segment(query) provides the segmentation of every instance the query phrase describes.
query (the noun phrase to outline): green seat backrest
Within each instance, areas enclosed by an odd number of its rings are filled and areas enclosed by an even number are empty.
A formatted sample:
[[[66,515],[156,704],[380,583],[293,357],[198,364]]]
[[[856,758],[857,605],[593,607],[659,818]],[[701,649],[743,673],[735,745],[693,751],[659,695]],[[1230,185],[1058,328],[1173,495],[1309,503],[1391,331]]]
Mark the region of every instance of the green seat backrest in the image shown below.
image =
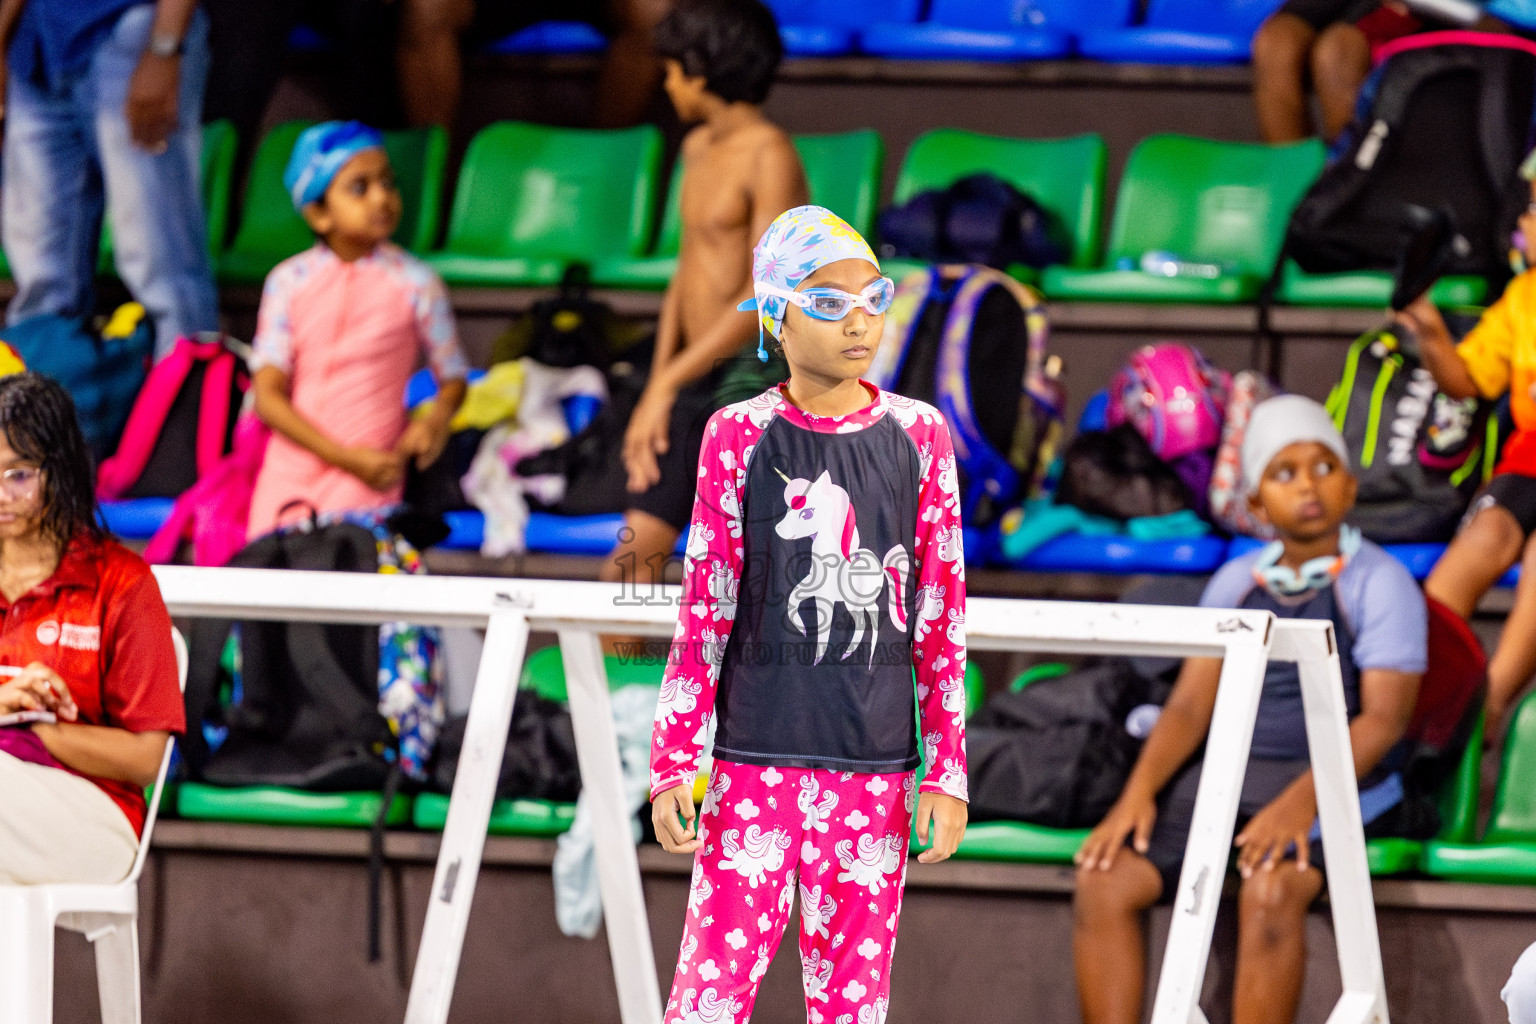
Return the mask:
[[[1536,701],[1533,693],[1521,701],[1515,711],[1506,735],[1501,768],[1487,831],[1484,842],[1523,841],[1536,840]]]
[[[293,204],[281,180],[297,137],[315,122],[290,120],[272,129],[261,141],[252,163],[240,225],[231,248],[236,251],[287,256],[313,245],[314,237]],[[430,248],[437,234],[448,145],[446,131],[436,126],[428,128],[385,132],[385,143],[402,197],[403,215],[393,241],[417,252]]]
[[[828,208],[841,217],[862,234],[871,236],[878,202],[884,146],[881,136],[872,129],[839,134],[795,136],[793,140],[803,165],[811,203]]]
[[[1104,195],[1107,152],[1103,139],[1097,133],[1053,140],[1008,138],[952,129],[938,129],[918,137],[909,148],[897,179],[893,200],[900,205],[922,191],[945,188],[963,176],[984,172],[994,174],[1026,193],[1062,222],[1070,246],[1069,265],[1079,267],[1096,266]]]
[[[545,699],[563,703],[569,699],[560,647],[556,644],[538,650],[526,656],[519,680],[519,688],[532,690]],[[606,655],[605,666],[610,691],[631,685],[642,685],[659,688],[666,664],[660,659],[623,658],[612,655]]]
[[[470,142],[458,180],[444,250],[459,255],[502,257],[535,255],[584,259],[643,255],[651,233],[662,142],[659,131],[652,126],[610,131],[556,128],[519,122],[501,122],[486,127]]]
[[[874,129],[839,134],[795,136],[793,140],[802,162],[811,203],[829,208],[867,237],[872,232],[877,206],[884,152],[883,141]],[[673,173],[655,252],[655,256],[675,256],[679,250],[681,230],[680,201],[681,165]]]
[[[237,147],[237,134],[231,121],[221,119],[202,126],[201,175],[202,190],[210,249],[215,253],[222,250],[226,237]]]
[[[1122,259],[1137,261],[1148,251],[1164,250],[1188,259],[1229,264],[1241,273],[1268,277],[1277,259],[1292,209],[1322,168],[1325,149],[1317,139],[1281,146],[1222,142],[1176,135],[1154,135],[1139,143],[1127,161],[1111,229],[1106,262],[1111,265]]]
[[[1475,839],[1485,723],[1484,717],[1479,714],[1456,772],[1443,784],[1438,806],[1441,822],[1437,837],[1446,842],[1468,843]]]

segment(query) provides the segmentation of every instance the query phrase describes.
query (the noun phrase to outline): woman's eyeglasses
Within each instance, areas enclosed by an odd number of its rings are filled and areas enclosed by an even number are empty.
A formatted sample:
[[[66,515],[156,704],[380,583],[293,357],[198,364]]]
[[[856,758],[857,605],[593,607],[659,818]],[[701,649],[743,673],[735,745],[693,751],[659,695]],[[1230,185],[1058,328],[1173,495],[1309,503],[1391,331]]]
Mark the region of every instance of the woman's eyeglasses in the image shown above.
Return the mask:
[[[42,471],[35,467],[16,467],[0,472],[0,492],[13,499],[22,499],[30,496],[36,491]]]

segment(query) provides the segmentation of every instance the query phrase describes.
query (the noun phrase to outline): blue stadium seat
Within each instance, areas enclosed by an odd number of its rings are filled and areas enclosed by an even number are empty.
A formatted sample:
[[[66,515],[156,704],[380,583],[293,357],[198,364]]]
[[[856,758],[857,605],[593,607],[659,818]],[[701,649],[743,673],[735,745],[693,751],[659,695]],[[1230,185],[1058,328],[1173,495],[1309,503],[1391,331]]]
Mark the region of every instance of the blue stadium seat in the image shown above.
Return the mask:
[[[1252,36],[1264,19],[1280,6],[1281,0],[1151,0],[1143,26],[1081,33],[1077,48],[1083,56],[1114,62],[1165,64],[1239,63],[1250,59]]]
[[[864,30],[859,45],[866,52],[890,58],[923,59],[1000,60],[1053,59],[1072,55],[1075,36],[1084,32],[1122,28],[1132,19],[1133,0],[1106,0],[1089,4],[1076,0],[1036,0],[1026,3],[1001,3],[996,0],[933,0],[928,21],[905,25],[886,18]]]
[[[171,514],[175,499],[165,498],[135,498],[101,503],[101,519],[107,530],[122,540],[143,541],[150,539]]]
[[[1212,572],[1226,560],[1228,541],[1213,535],[1185,539],[1146,541],[1124,536],[1096,536],[1069,534],[1047,542],[1010,567],[1031,571],[1061,573],[1143,574],[1203,574]]]
[[[607,48],[608,40],[592,25],[579,22],[550,21],[535,24],[485,47],[488,53],[515,55],[560,54],[578,54],[600,52]]]
[[[1405,543],[1383,545],[1384,549],[1400,561],[1416,579],[1422,582],[1427,577],[1448,546],[1440,543]],[[1235,537],[1231,543],[1229,557],[1236,557],[1260,546],[1264,542],[1250,537]],[[1520,578],[1520,567],[1517,563],[1496,583],[1498,587],[1513,588]]]
[[[854,51],[858,31],[878,22],[910,23],[917,21],[923,0],[841,0],[834,4],[811,0],[768,0],[768,6],[775,12],[786,54],[795,57],[839,56]]]
[[[581,555],[604,555],[613,549],[623,524],[623,515],[619,513],[584,516],[566,516],[544,512],[532,512],[526,531],[526,548],[531,553]],[[479,510],[458,510],[444,513],[450,531],[448,538],[438,546],[452,550],[478,550],[484,537],[484,516]],[[679,539],[674,552],[681,554],[686,544],[686,531]]]

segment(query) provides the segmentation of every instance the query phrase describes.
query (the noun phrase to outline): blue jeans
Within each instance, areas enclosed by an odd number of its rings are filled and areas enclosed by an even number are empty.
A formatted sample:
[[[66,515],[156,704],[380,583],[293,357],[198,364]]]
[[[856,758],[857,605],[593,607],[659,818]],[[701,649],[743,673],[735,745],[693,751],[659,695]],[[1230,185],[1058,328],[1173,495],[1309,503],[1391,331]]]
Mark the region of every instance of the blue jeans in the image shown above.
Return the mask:
[[[3,153],[3,220],[0,235],[18,290],[7,312],[10,324],[39,314],[84,315],[94,312],[94,282],[104,204],[109,211],[118,273],[138,302],[145,306],[154,322],[157,354],[168,353],[176,338],[220,327],[200,189],[200,104],[208,72],[207,17],[199,10],[189,28],[181,61],[178,124],[164,152],[154,154],[132,142],[124,110],[129,83],[151,33],[155,5],[142,4],[126,11],[83,69],[53,87],[12,77],[8,83]]]

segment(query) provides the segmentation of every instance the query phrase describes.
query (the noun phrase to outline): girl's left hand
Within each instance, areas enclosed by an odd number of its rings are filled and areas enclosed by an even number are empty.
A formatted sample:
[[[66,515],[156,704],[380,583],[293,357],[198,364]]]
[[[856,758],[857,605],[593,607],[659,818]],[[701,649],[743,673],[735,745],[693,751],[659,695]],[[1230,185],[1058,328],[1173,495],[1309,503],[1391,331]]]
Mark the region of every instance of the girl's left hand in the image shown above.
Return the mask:
[[[916,811],[916,831],[919,842],[928,843],[932,835],[932,845],[918,856],[919,861],[926,864],[937,863],[947,859],[955,852],[964,833],[968,817],[968,807],[965,802],[943,793],[920,792]]]
[[[445,449],[449,434],[448,426],[430,417],[412,419],[394,450],[404,459],[414,458],[417,470],[424,470],[435,462]]]

